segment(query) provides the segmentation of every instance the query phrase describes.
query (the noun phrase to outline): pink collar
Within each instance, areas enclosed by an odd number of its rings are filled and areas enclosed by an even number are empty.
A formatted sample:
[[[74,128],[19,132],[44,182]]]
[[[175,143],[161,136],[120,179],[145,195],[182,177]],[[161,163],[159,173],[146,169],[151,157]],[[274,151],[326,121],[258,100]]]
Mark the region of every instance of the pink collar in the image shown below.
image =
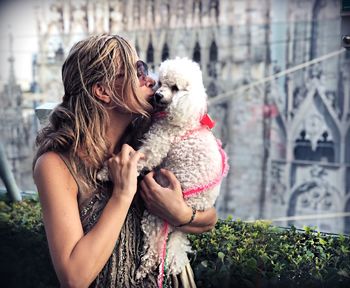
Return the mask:
[[[212,129],[215,125],[216,124],[215,121],[212,120],[210,116],[206,113],[207,114],[204,114],[200,120],[200,122],[202,126],[206,126],[210,129]]]
[[[158,111],[160,112],[155,112],[155,113],[151,115],[153,119],[161,119],[166,117],[168,113],[165,111]]]
[[[200,122],[202,126],[206,126],[210,129],[212,129],[215,125],[216,124],[215,121],[212,120],[210,116],[206,113],[207,114],[204,114],[200,120]],[[152,113],[152,118],[155,119],[162,119],[166,117],[168,113],[165,111],[160,111],[153,114]]]

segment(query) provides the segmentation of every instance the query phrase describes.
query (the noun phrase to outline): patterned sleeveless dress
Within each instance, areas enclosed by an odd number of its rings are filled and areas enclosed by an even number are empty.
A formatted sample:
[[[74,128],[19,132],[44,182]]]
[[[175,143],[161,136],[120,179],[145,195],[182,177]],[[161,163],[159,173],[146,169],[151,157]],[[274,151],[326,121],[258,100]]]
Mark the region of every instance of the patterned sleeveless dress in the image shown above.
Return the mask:
[[[154,271],[141,281],[135,280],[136,271],[139,266],[141,261],[142,243],[143,236],[141,226],[141,220],[144,208],[141,199],[136,195],[127,215],[114,249],[110,257],[104,267],[90,286],[94,288],[129,288],[133,287],[148,288],[157,287],[158,267],[155,267]],[[97,188],[86,187],[80,175],[75,172],[67,157],[59,154],[61,158],[64,162],[78,185],[78,200],[80,217],[85,235],[91,230],[98,220],[111,195],[113,187],[112,182],[104,182]],[[163,287],[184,288],[195,288],[194,276],[190,265],[186,265],[186,269],[176,276],[172,275],[163,281]]]

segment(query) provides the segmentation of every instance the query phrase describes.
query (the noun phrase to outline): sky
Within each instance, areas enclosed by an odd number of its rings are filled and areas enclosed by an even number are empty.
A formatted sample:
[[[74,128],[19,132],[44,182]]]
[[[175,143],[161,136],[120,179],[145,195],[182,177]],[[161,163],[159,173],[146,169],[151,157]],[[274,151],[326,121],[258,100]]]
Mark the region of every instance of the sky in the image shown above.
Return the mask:
[[[38,49],[38,43],[34,6],[37,1],[31,0],[13,0],[9,1],[1,1],[0,4],[0,81],[0,88],[2,91],[2,85],[8,81],[9,73],[9,64],[8,59],[10,55],[9,40],[9,33],[13,33],[13,49],[15,60],[15,74],[18,82],[22,87],[23,90],[29,89],[29,85],[32,80],[32,56]]]

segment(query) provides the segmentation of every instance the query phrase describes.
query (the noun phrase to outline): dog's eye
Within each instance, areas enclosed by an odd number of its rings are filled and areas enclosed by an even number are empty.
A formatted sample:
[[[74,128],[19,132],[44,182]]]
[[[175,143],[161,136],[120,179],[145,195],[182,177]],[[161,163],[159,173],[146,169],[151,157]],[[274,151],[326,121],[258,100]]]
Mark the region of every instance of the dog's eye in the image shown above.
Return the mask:
[[[160,81],[158,81],[159,86],[162,86],[162,82]]]
[[[171,88],[171,90],[176,92],[180,90],[178,88],[177,85],[173,85]]]

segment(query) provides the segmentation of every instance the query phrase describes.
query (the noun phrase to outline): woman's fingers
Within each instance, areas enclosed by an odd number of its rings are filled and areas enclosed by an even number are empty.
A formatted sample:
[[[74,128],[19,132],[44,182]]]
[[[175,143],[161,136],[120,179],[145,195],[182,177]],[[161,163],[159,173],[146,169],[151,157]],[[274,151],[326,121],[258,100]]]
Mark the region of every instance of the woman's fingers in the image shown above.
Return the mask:
[[[165,169],[160,169],[161,173],[168,179],[169,183],[170,183],[168,188],[175,191],[182,191],[180,182],[178,180],[174,174],[170,171]],[[143,180],[147,185],[151,191],[155,191],[163,188],[162,186],[158,184],[154,178],[154,171],[152,171],[146,175]]]
[[[153,190],[159,187],[160,185],[156,182],[154,178],[154,173],[155,175],[154,171],[149,172],[145,177],[144,176],[143,182],[145,182],[151,191],[152,190]]]
[[[148,204],[150,195],[150,191],[148,187],[147,186],[143,180],[140,185],[141,187],[141,195],[146,204],[147,206]]]
[[[124,144],[119,154],[117,155],[113,155],[109,160],[109,162],[112,162],[114,160],[119,164],[124,165],[129,163],[131,164],[135,164],[135,166],[140,159],[145,157],[143,153],[136,151],[130,146],[126,144]],[[134,165],[129,165],[132,166]]]
[[[170,171],[165,169],[162,169],[160,170],[163,175],[166,176],[170,183],[170,188],[173,190],[177,190],[181,189],[181,185],[180,183],[174,174]]]
[[[127,163],[129,161],[130,157],[132,157],[134,155],[135,151],[132,147],[126,144],[125,143],[122,147],[120,154],[122,162],[125,163]]]
[[[158,200],[158,187],[161,187],[155,180],[153,177],[154,176],[154,172],[152,170],[151,172],[147,174],[141,182],[140,187],[141,185],[141,195],[145,203],[147,209],[152,213],[154,213],[152,206],[154,209],[154,205],[160,205],[162,204]],[[160,213],[156,213],[159,215],[160,217]]]
[[[136,165],[140,159],[144,159],[145,157],[146,156],[142,153],[137,151],[131,156],[130,162]]]
[[[113,182],[116,193],[122,193],[127,194],[133,196],[137,189],[137,175],[138,177],[137,168],[137,163],[140,159],[144,157],[143,153],[136,151],[130,146],[126,144],[124,144],[119,154],[116,156],[111,157],[108,161],[111,179]]]

